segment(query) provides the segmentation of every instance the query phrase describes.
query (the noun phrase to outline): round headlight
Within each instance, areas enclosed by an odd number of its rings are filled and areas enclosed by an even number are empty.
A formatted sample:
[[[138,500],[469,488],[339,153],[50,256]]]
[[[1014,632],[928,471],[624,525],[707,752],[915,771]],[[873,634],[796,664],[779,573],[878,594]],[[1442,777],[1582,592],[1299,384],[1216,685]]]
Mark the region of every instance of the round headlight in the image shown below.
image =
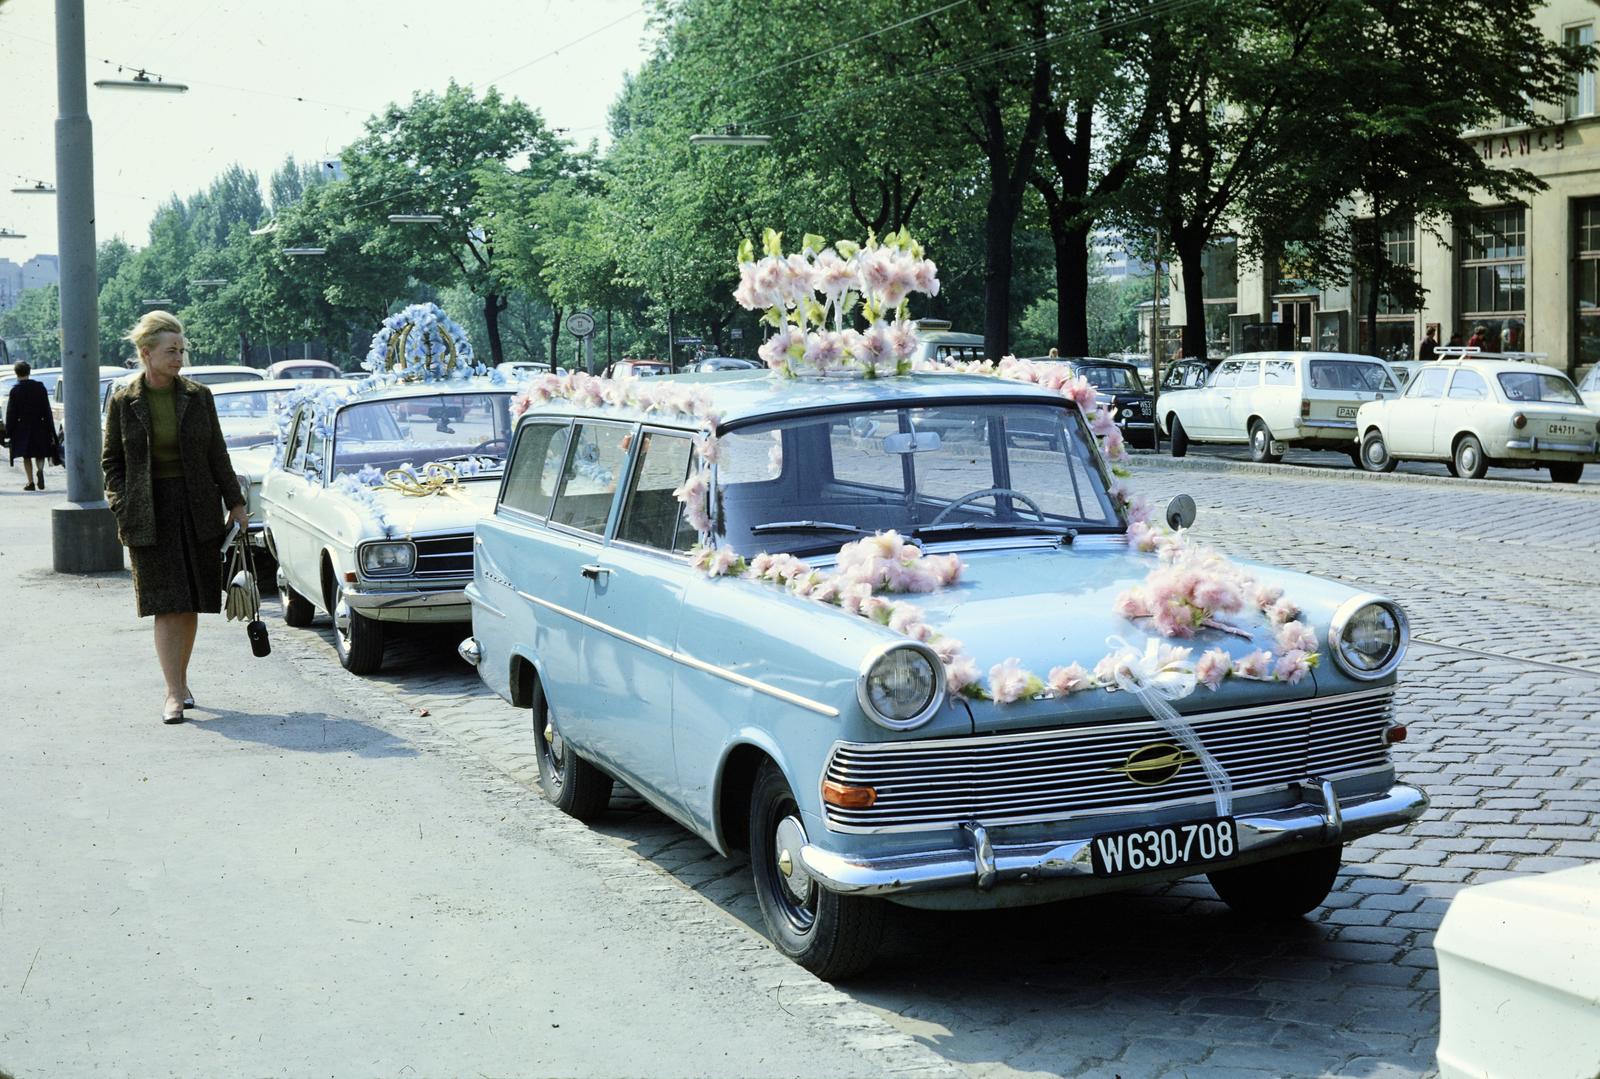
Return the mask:
[[[941,702],[944,690],[941,663],[931,649],[917,641],[893,644],[869,657],[858,679],[858,698],[863,708],[874,721],[890,729],[903,730],[919,726],[931,718]]]
[[[415,566],[416,554],[414,546],[408,542],[379,542],[365,545],[361,551],[361,566],[363,574],[371,576],[392,576],[410,573]]]
[[[1370,596],[1358,596],[1342,605],[1335,614],[1328,635],[1334,661],[1347,674],[1360,680],[1375,680],[1391,674],[1402,659],[1408,639],[1408,625],[1404,614],[1396,604]]]

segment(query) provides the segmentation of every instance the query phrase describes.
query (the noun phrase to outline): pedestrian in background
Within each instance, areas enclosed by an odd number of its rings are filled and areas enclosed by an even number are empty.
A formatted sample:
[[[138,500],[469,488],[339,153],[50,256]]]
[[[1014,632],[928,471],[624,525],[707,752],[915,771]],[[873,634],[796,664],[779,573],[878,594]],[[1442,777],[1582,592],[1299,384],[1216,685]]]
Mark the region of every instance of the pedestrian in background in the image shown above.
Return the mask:
[[[48,393],[42,383],[31,378],[31,364],[18,361],[13,367],[17,380],[9,392],[5,409],[5,428],[10,447],[10,464],[22,457],[27,481],[24,491],[45,490],[44,466],[47,458],[52,456],[56,447],[56,433]]]
[[[1435,361],[1438,347],[1438,343],[1436,339],[1437,329],[1430,325],[1427,330],[1423,341],[1419,348],[1419,361]]]
[[[166,311],[154,311],[144,315],[125,337],[137,348],[142,373],[118,385],[109,400],[102,460],[107,498],[118,523],[119,539],[129,550],[138,616],[153,616],[156,652],[167,687],[161,717],[164,723],[182,723],[185,708],[195,706],[188,682],[188,668],[200,614],[220,611],[222,594],[220,544],[228,519],[242,528],[246,521],[245,500],[229,457],[210,389],[180,375],[187,351],[182,322]]]

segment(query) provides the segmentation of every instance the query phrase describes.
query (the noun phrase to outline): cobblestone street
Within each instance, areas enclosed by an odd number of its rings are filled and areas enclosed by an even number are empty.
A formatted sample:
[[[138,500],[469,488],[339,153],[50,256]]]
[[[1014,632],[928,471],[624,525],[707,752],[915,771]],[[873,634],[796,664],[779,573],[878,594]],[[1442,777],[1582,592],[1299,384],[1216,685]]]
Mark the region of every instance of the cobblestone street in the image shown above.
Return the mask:
[[[1308,1075],[1411,1076],[1431,1073],[1438,1028],[1438,981],[1432,941],[1451,896],[1464,885],[1600,859],[1600,651],[1592,638],[1600,595],[1600,498],[1585,490],[1357,477],[1140,458],[1134,487],[1155,498],[1188,491],[1201,507],[1195,533],[1233,555],[1267,560],[1370,586],[1407,605],[1414,642],[1402,679],[1397,716],[1411,732],[1396,754],[1400,777],[1429,791],[1433,808],[1406,832],[1376,835],[1349,846],[1338,889],[1311,919],[1265,930],[1228,913],[1202,878],[1136,893],[986,915],[907,912],[876,969],[840,989],[968,1074],[1150,1076]],[[524,785],[537,785],[527,718],[491,696],[453,656],[447,634],[418,632],[402,644],[373,684]],[[629,795],[593,831],[751,927],[760,921],[744,864],[726,859]],[[284,645],[311,663],[333,662],[328,632],[321,621],[315,631],[279,633]]]

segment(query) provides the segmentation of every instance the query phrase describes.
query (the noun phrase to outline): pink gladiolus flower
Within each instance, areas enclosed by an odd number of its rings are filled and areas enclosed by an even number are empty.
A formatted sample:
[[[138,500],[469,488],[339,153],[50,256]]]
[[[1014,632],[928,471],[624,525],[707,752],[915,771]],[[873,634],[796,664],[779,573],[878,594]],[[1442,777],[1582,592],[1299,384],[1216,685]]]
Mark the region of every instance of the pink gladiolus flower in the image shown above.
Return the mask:
[[[820,373],[824,373],[837,365],[843,357],[844,352],[842,335],[835,332],[826,331],[807,333],[803,360]]]
[[[1095,408],[1096,402],[1096,395],[1095,388],[1080,376],[1062,386],[1062,394],[1073,402],[1083,411],[1087,413]]]
[[[1110,411],[1106,409],[1098,409],[1090,415],[1090,428],[1092,433],[1101,438],[1105,438],[1118,430]]]
[[[1273,672],[1276,679],[1293,684],[1297,683],[1312,669],[1307,652],[1296,649],[1285,653],[1278,659]]]
[[[1115,674],[1119,659],[1114,655],[1108,655],[1098,661],[1092,672],[1093,678],[1096,683],[1105,686],[1117,685]]]
[[[916,262],[912,272],[915,290],[931,297],[937,296],[940,289],[940,282],[937,276],[937,267],[932,260],[924,258]]]
[[[947,691],[951,693],[960,693],[967,687],[976,683],[979,678],[979,672],[975,662],[969,655],[961,654],[945,664]]]
[[[903,260],[896,258],[891,263],[891,271],[878,294],[881,305],[885,312],[895,310],[906,298],[915,285],[912,269]]]
[[[1251,601],[1256,608],[1264,611],[1270,608],[1279,601],[1283,594],[1283,590],[1279,587],[1260,585],[1254,591]]]
[[[1228,653],[1220,648],[1214,648],[1204,652],[1196,664],[1195,673],[1199,683],[1214,691],[1218,689],[1222,681],[1232,670],[1232,660]]]
[[[1102,447],[1106,458],[1111,461],[1117,461],[1125,459],[1127,454],[1124,438],[1121,431],[1114,427],[1102,437]]]
[[[915,324],[907,320],[898,320],[890,326],[888,338],[892,355],[896,361],[908,359],[915,353],[918,343]]]
[[[939,587],[946,588],[953,586],[960,578],[965,568],[958,556],[952,554],[945,556],[925,556],[922,561],[934,575]]]
[[[812,589],[809,598],[824,603],[837,604],[840,594],[840,584],[837,578],[830,576],[822,578]]]
[[[859,582],[846,585],[840,593],[840,606],[849,613],[864,615],[863,605],[874,596],[870,584]]]
[[[797,330],[788,325],[779,330],[758,348],[758,355],[772,370],[784,370],[788,368],[790,360],[790,349],[801,337]]]
[[[1307,654],[1317,651],[1318,644],[1315,631],[1302,622],[1296,620],[1283,623],[1278,629],[1276,637],[1278,650],[1285,653],[1298,650]]]
[[[892,605],[887,601],[875,595],[869,595],[860,601],[860,612],[863,616],[886,624]]]
[[[1281,625],[1297,618],[1300,612],[1297,606],[1287,599],[1280,599],[1265,611],[1268,621],[1275,625]]]
[[[1204,608],[1209,612],[1236,612],[1243,607],[1243,599],[1232,582],[1224,579],[1208,578],[1200,578],[1191,593],[1196,604]]]
[[[1136,587],[1124,592],[1117,597],[1114,603],[1113,610],[1119,616],[1129,620],[1146,617],[1151,613],[1143,595]]]
[[[784,268],[786,272],[784,299],[791,304],[799,304],[810,298],[814,288],[814,272],[811,262],[802,254],[796,253],[788,256]]]
[[[766,578],[770,572],[774,559],[774,555],[762,552],[750,560],[747,568],[746,575],[751,578],[760,579]]]
[[[813,265],[815,289],[825,295],[831,303],[837,303],[855,283],[855,269],[837,254],[832,247],[826,249],[817,256]]]
[[[1090,673],[1078,663],[1075,662],[1067,666],[1057,666],[1050,670],[1047,679],[1047,683],[1053,693],[1059,696],[1064,696],[1090,687]]]
[[[899,602],[891,605],[888,621],[889,628],[895,632],[909,636],[914,636],[914,628],[923,621],[922,610],[912,603]]]
[[[514,396],[509,406],[509,411],[513,417],[520,417],[532,404],[529,391],[525,390]]]
[[[706,567],[706,572],[713,577],[723,576],[736,566],[739,560],[739,556],[736,552],[726,548],[717,548],[712,552]]]
[[[886,248],[863,248],[855,257],[857,275],[862,291],[873,297],[878,296],[894,272],[892,262]]]
[[[1027,691],[1030,675],[1020,667],[1020,658],[1010,657],[992,667],[989,672],[989,694],[998,703],[1011,703],[1022,697]]]
[[[939,637],[930,642],[932,648],[947,667],[964,651],[964,645],[961,640],[950,637]]]
[[[1232,672],[1237,677],[1259,680],[1266,678],[1273,662],[1272,654],[1264,650],[1258,650],[1247,654],[1234,662]]]
[[[1156,550],[1160,536],[1146,521],[1134,520],[1129,526],[1126,534],[1129,545],[1142,552],[1151,552]]]

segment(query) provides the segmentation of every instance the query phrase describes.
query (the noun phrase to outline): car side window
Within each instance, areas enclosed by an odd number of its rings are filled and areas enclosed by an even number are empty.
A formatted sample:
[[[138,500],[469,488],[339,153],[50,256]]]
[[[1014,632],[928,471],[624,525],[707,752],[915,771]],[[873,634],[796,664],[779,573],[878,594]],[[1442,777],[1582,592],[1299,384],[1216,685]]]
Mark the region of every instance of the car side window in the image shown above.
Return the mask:
[[[289,440],[285,458],[285,467],[288,471],[303,472],[306,441],[310,426],[307,409],[301,409],[296,416]]]
[[[548,515],[565,459],[571,427],[568,422],[530,423],[521,429],[509,469],[500,505],[542,518]]]
[[[307,409],[302,415],[302,425],[306,430],[302,470],[308,476],[321,477],[324,473],[326,440],[323,436],[313,410]]]
[[[1238,361],[1227,361],[1218,368],[1210,383],[1211,388],[1230,388],[1238,384],[1239,374],[1243,367],[1242,363]]]
[[[580,422],[574,429],[571,448],[561,475],[561,482],[550,517],[551,522],[598,535],[604,534],[617,486],[633,436],[633,427],[626,425]]]
[[[1253,387],[1259,385],[1261,380],[1261,364],[1256,361],[1249,361],[1241,364],[1240,370],[1235,383],[1236,387]]]
[[[624,505],[616,538],[621,541],[666,551],[685,552],[698,540],[698,534],[683,521],[682,506],[673,492],[686,480],[693,457],[693,442],[688,436],[647,430],[642,435],[633,480]]]
[[[1450,374],[1448,370],[1434,368],[1422,372],[1412,383],[1407,396],[1414,399],[1437,399],[1443,397],[1446,383]]]
[[[1454,399],[1477,400],[1486,400],[1490,397],[1487,383],[1477,372],[1462,369],[1456,371],[1449,390],[1449,397]]]
[[[1293,360],[1280,359],[1266,360],[1263,366],[1264,374],[1264,384],[1268,386],[1294,386],[1298,384],[1298,377],[1295,364]]]

